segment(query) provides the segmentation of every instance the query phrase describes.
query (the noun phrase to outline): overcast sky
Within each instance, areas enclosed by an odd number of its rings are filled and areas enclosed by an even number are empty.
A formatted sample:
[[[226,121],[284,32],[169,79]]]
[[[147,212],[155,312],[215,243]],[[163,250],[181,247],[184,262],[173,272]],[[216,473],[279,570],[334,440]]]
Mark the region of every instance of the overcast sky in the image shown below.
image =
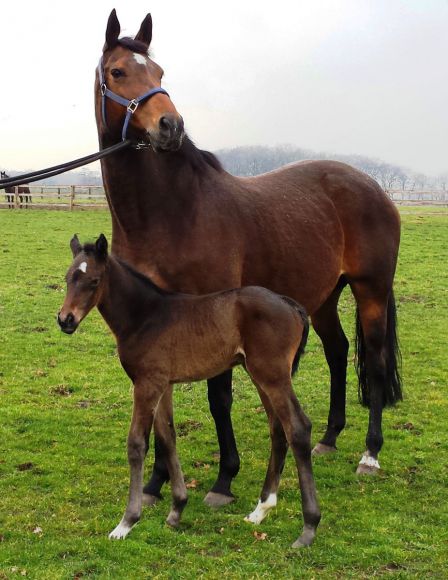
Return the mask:
[[[152,48],[154,59],[165,69],[164,82],[194,141],[202,148],[213,150],[232,146],[290,144],[319,151],[367,155],[432,175],[448,171],[448,0],[225,0],[153,0],[29,1],[17,0],[0,4],[0,60],[1,72],[0,99],[0,168],[7,169],[37,168],[62,162],[98,150],[93,107],[94,70],[100,56],[109,12],[115,7],[125,35],[135,35],[146,13],[151,11],[154,23]]]

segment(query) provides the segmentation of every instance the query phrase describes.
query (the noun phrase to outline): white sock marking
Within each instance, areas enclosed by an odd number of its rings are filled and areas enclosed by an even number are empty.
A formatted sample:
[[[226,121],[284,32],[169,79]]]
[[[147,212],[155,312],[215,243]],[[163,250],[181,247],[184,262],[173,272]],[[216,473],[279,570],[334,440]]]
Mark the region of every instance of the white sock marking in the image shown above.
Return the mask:
[[[379,469],[380,469],[380,465],[378,461],[378,460],[371,456],[370,455],[368,451],[366,451],[363,455],[359,463],[359,465],[365,465],[369,467],[373,467]]]
[[[265,502],[261,502],[261,500],[259,500],[258,504],[254,511],[244,518],[245,521],[255,524],[260,524],[271,510],[273,508],[277,505],[277,495],[274,493],[270,494]]]
[[[109,535],[109,539],[124,539],[128,534],[132,528],[132,526],[130,526],[122,520],[121,520],[119,524],[116,527]]]
[[[87,267],[87,261],[86,263],[85,261],[80,264],[78,269],[84,273],[86,273]]]
[[[134,58],[137,63],[142,65],[146,65],[147,63],[146,57],[142,54],[137,53],[133,53]]]

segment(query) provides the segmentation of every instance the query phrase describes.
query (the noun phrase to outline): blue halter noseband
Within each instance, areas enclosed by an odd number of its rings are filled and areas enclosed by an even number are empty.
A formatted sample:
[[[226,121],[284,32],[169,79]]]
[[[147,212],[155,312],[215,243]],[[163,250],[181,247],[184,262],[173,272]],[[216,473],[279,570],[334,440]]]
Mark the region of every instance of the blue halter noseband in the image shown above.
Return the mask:
[[[105,81],[105,78],[103,64],[103,58],[101,58],[98,67],[100,87],[102,98],[101,109],[102,107],[102,117],[104,125],[107,127],[106,114],[106,97],[107,97],[127,108],[127,110],[122,130],[122,140],[126,142],[126,134],[131,117],[138,107],[141,102],[149,99],[159,93],[169,96],[168,92],[161,87],[157,87],[150,90],[137,98],[129,100],[124,98],[107,88]]]

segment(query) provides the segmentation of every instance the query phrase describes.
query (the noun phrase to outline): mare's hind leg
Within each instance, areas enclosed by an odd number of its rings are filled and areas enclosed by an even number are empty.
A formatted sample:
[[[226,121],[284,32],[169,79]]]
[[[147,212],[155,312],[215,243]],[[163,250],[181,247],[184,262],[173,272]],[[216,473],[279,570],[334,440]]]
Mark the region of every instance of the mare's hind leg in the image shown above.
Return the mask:
[[[331,377],[330,394],[330,407],[326,432],[323,437],[313,450],[313,454],[323,454],[336,450],[336,439],[345,426],[346,414],[346,379],[347,359],[349,344],[341,325],[337,310],[338,300],[343,289],[347,283],[345,279],[341,278],[333,292],[319,310],[313,314],[312,319],[313,326],[322,342]]]
[[[281,474],[283,470],[288,446],[287,440],[281,423],[274,411],[267,395],[258,387],[259,394],[267,414],[269,422],[271,442],[271,452],[267,471],[259,501],[254,511],[244,518],[249,523],[260,524],[271,510],[277,503],[277,495]]]
[[[396,364],[395,353],[388,343],[388,334],[392,333],[395,339],[395,320],[388,322],[388,315],[392,316],[395,311],[392,292],[382,291],[375,291],[365,283],[355,282],[351,284],[357,302],[362,335],[357,338],[362,341],[362,351],[358,353],[358,358],[362,357],[361,364],[364,368],[360,375],[360,385],[363,402],[369,407],[369,422],[366,443],[367,450],[362,457],[357,470],[361,474],[376,474],[380,468],[378,456],[383,444],[382,425],[382,412],[385,404],[392,404],[401,398],[401,391],[399,383],[394,385],[390,372],[396,373]]]
[[[218,507],[231,503],[234,499],[231,489],[231,485],[233,478],[237,475],[240,465],[240,461],[237,449],[231,420],[232,392],[232,371],[230,370],[218,376],[208,380],[208,394],[210,410],[214,419],[219,443],[220,455],[220,461],[218,478],[210,491],[204,499],[205,503],[212,507]]]

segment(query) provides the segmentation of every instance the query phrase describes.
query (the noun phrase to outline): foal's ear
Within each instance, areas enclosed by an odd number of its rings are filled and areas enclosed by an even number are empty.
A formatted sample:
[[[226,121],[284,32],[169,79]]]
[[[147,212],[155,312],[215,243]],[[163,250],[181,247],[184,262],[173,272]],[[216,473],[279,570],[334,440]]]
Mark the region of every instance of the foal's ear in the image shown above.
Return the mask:
[[[116,10],[113,9],[109,17],[107,25],[106,34],[106,40],[105,44],[103,48],[103,52],[116,46],[119,36],[121,30],[119,21],[116,14]]]
[[[78,239],[77,234],[74,234],[74,235],[70,242],[70,247],[72,251],[73,257],[76,257],[81,251],[82,250],[82,246]]]
[[[142,23],[139,31],[135,37],[135,40],[138,40],[142,42],[149,48],[151,42],[152,36],[152,19],[151,14],[148,13]]]
[[[99,238],[96,240],[95,245],[95,249],[97,257],[102,259],[106,259],[108,252],[108,243],[106,238],[104,234],[100,234]]]

